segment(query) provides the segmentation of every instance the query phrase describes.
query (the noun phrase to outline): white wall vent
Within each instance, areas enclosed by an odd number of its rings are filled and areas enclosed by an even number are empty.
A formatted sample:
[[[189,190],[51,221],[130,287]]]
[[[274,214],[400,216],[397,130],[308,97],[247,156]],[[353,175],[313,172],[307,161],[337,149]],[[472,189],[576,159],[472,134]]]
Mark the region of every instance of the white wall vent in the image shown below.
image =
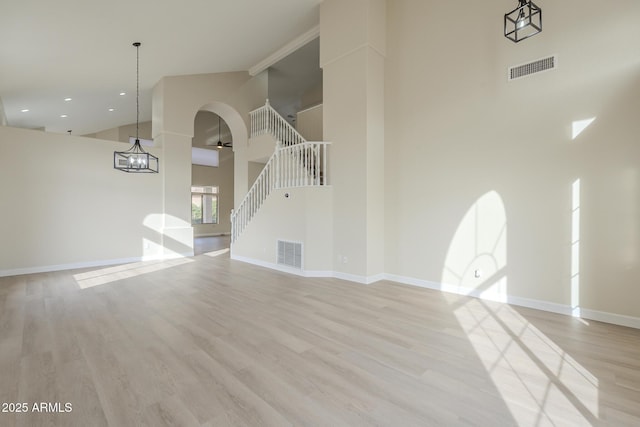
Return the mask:
[[[302,243],[291,242],[279,240],[277,242],[278,246],[277,255],[277,264],[287,266],[298,269],[302,269]]]
[[[556,54],[552,56],[517,66],[509,67],[508,72],[508,80],[511,81],[537,73],[545,71],[554,70],[557,66],[557,59]]]

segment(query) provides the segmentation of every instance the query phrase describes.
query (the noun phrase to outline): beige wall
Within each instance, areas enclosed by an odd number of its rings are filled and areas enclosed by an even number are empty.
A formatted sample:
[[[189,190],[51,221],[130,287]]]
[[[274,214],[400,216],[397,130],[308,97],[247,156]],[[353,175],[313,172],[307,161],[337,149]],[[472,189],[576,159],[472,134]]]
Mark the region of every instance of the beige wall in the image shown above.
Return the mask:
[[[129,142],[129,138],[136,135],[136,123],[126,125],[110,129],[108,129],[92,134],[83,135],[86,137],[95,138],[105,140],[124,142]],[[139,124],[138,134],[140,138],[149,140],[152,139],[151,134],[152,122],[144,122]]]
[[[255,162],[249,162],[248,169],[248,181],[250,186],[252,186],[264,168],[265,167],[265,163]]]
[[[4,108],[1,97],[0,99],[0,126],[6,126],[7,124],[7,120]]]
[[[458,281],[450,284],[483,291],[502,281],[509,296],[569,307],[577,298],[582,309],[640,317],[638,277],[640,273],[640,180],[639,162],[640,64],[637,53],[639,3],[624,1],[604,4],[594,0],[581,3],[579,8],[572,2],[547,2],[543,6],[547,19],[543,33],[514,45],[502,36],[499,19],[509,5],[501,3],[466,3],[425,0],[396,0],[387,2],[388,57],[385,82],[386,96],[386,273],[435,282]],[[553,54],[558,54],[558,69],[512,82],[506,80],[507,67]],[[596,117],[594,123],[573,141],[572,122]],[[468,274],[490,260],[496,270],[476,280]],[[452,33],[453,16],[464,34]],[[506,256],[499,254],[504,235]],[[504,215],[502,228],[494,223]],[[482,221],[466,221],[470,214]],[[571,285],[579,278],[579,292]],[[580,191],[573,191],[579,179]]]
[[[329,165],[331,182],[335,184],[334,193],[334,252],[337,262],[334,269],[339,273],[365,281],[374,280],[384,273],[384,191],[382,191],[384,179],[384,79],[384,1],[374,0],[357,0],[346,2],[338,0],[325,0],[321,5],[321,65],[323,69],[323,139],[332,142]]]
[[[302,243],[304,248],[304,256],[303,269],[309,272],[331,272],[333,264],[331,231],[333,227],[332,219],[333,197],[331,187],[305,187],[301,188],[281,189],[274,190],[266,200],[238,240],[233,244],[233,255],[256,262],[274,266],[277,261],[277,240],[293,241]]]
[[[233,205],[233,156],[224,159],[219,165],[219,167],[210,167],[206,166],[192,165],[192,184],[204,186],[218,186],[219,190],[218,198],[219,204],[219,224],[200,224],[194,225],[194,236],[208,236],[225,234],[229,234],[231,230],[230,215]]]
[[[199,110],[210,111],[220,115],[230,128],[234,143],[234,205],[238,205],[248,190],[247,151],[247,135],[249,112],[263,105],[267,94],[267,73],[252,77],[246,72],[233,72],[229,73],[208,74],[185,76],[165,77],[154,87],[153,104],[153,125],[152,134],[155,140],[157,135],[164,134],[182,140],[175,149],[184,151],[190,148],[194,130],[194,118]],[[180,164],[167,165],[172,169],[180,169]],[[187,177],[187,170],[183,170],[180,176]],[[190,171],[188,177],[190,181]]]
[[[107,130],[100,131],[92,135],[86,135],[99,139],[114,141],[120,141],[120,132],[118,126],[117,128],[105,129]]]
[[[310,89],[306,91],[302,94],[301,99],[300,105],[302,110],[307,109],[322,103],[323,101],[323,86],[322,81],[321,83]]]
[[[217,186],[219,193],[218,198],[219,222],[215,224],[194,224],[194,237],[229,234],[231,230],[230,213],[233,208],[234,188],[234,155],[232,149],[226,148],[218,150],[210,145],[217,143],[219,137],[218,122],[218,117],[213,113],[206,111],[199,111],[194,118],[194,135],[191,146],[217,150],[219,162],[218,167],[192,165],[191,172],[192,178],[191,185],[210,186]],[[219,136],[226,142],[230,140],[230,136],[223,133]],[[226,126],[221,121],[221,127],[226,130]]]
[[[0,234],[2,241],[0,248],[0,276],[38,271],[156,257],[161,255],[162,237],[157,226],[157,217],[162,214],[162,191],[160,175],[152,174],[127,174],[113,169],[113,151],[127,149],[126,144],[73,136],[0,126],[0,181],[1,207]],[[181,253],[189,252],[189,248],[183,247]]]
[[[113,169],[113,151],[126,149],[129,145],[119,142],[4,127],[0,128],[0,184],[3,196],[0,235],[5,243],[0,249],[0,274],[14,274],[160,257],[189,255],[193,253],[193,229],[190,223],[190,190],[192,179],[200,180],[204,175],[197,170],[192,175],[191,148],[195,114],[200,109],[218,111],[232,128],[236,153],[246,151],[246,122],[249,111],[264,103],[266,91],[262,77],[250,78],[247,73],[230,73],[221,75],[189,76],[162,79],[154,90],[153,135],[147,125],[141,126],[141,137],[153,137],[156,145],[148,150],[160,157],[160,174],[126,174]],[[221,218],[229,218],[223,211],[230,211],[235,195],[235,177],[229,176],[225,187],[230,186],[222,195]],[[106,133],[113,139],[124,135],[128,138],[132,126],[125,126]],[[244,158],[242,185],[238,191],[244,196],[247,184],[247,162]],[[237,170],[235,166],[223,162],[222,168]],[[220,225],[227,232],[229,223]],[[16,159],[30,159],[17,163]]]
[[[323,106],[320,104],[297,113],[297,131],[308,141],[323,141]]]
[[[267,133],[251,138],[248,140],[248,146],[245,154],[247,161],[266,164],[273,154],[276,148],[276,139],[271,135]],[[249,180],[249,185],[251,185],[253,181]],[[252,176],[250,172],[248,176]]]

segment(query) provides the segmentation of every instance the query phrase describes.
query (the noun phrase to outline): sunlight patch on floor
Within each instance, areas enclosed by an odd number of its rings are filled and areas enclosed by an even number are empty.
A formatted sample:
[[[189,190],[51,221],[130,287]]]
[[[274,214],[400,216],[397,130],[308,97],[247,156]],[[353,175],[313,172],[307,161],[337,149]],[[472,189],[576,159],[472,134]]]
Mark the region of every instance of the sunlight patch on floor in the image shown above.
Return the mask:
[[[211,257],[218,257],[225,254],[229,253],[230,249],[228,248],[227,248],[219,250],[205,253],[203,255]]]
[[[518,424],[524,426],[557,425],[592,425],[598,418],[599,399],[597,378],[510,306],[490,303],[474,298],[455,309],[455,314],[461,326],[467,335],[477,354]]]
[[[89,288],[102,285],[113,282],[154,272],[193,262],[193,259],[187,258],[180,258],[171,260],[146,261],[128,264],[105,268],[77,274],[73,276],[81,289]]]

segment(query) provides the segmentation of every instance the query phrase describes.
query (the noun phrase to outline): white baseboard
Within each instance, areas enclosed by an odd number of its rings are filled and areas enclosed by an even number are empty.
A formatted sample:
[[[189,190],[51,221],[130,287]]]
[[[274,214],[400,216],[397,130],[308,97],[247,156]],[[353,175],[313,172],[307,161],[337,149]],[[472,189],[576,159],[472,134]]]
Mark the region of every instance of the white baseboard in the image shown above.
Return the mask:
[[[293,274],[302,277],[331,278],[335,278],[343,280],[367,285],[385,279],[385,274],[380,274],[373,276],[363,276],[340,272],[316,270],[300,270],[277,264],[242,256],[236,255],[235,256],[232,251],[231,259],[254,265],[263,267],[282,272]]]
[[[403,284],[437,290],[444,292],[484,299],[477,291],[473,289],[460,287],[390,274],[386,274],[384,279]],[[513,296],[506,296],[505,298],[497,301],[512,305],[519,306],[570,316],[572,316],[572,308],[568,305],[561,304]],[[580,318],[634,328],[640,329],[640,318],[629,316],[580,308]]]
[[[167,260],[187,257],[191,257],[195,254],[191,253],[179,254],[157,255],[104,260],[73,263],[43,266],[21,268],[15,269],[0,270],[0,277],[17,276],[21,275],[43,273],[68,270],[72,270],[88,268],[103,267],[122,264],[127,264],[146,261]]]
[[[230,232],[221,232],[219,233],[214,233],[198,234],[194,234],[194,238],[209,237],[213,237],[230,236]]]
[[[310,278],[315,277],[332,277],[332,271],[326,271],[301,270],[257,259],[235,255],[231,252],[230,259],[254,265],[282,272],[292,274],[297,276]]]
[[[593,310],[586,309],[582,308],[581,311],[581,317],[587,319],[629,327],[633,328],[640,329],[640,318],[630,316],[615,314]]]
[[[572,310],[570,306],[556,303],[512,296],[506,296],[498,299],[488,298],[475,289],[433,282],[425,280],[385,273],[372,276],[364,276],[332,271],[307,271],[292,269],[275,264],[235,255],[231,255],[232,259],[267,268],[304,277],[319,277],[334,278],[362,284],[371,284],[381,280],[387,280],[407,285],[425,288],[444,292],[500,302],[564,315],[572,316]],[[640,329],[640,318],[586,309],[582,308],[580,318]]]
[[[231,254],[231,259],[302,277],[313,278],[334,278],[362,284],[370,284],[383,280],[455,294],[485,299],[477,290],[398,275],[384,273],[371,276],[364,276],[332,271],[300,270],[268,262]],[[4,277],[69,270],[110,266],[111,265],[126,264],[144,261],[167,260],[194,256],[193,252],[188,253],[146,256],[54,265],[13,269],[0,270],[0,277]],[[513,296],[507,296],[496,301],[519,306],[571,316],[573,311],[570,306],[561,304]],[[636,317],[581,308],[580,313],[581,318],[634,328],[640,329],[640,318]]]
[[[369,285],[384,279],[385,278],[384,274],[377,274],[373,276],[359,276],[354,274],[344,273],[340,271],[332,271],[329,275],[324,277],[332,277],[336,279],[346,280],[350,282],[360,283],[364,285]]]

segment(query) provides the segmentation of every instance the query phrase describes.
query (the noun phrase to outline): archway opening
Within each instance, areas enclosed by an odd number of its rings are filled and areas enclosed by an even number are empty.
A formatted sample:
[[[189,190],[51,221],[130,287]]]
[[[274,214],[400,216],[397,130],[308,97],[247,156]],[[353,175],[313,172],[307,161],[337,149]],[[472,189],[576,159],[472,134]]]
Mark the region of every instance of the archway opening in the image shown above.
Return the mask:
[[[201,107],[194,117],[194,129],[192,142],[191,191],[191,220],[194,231],[194,247],[198,253],[206,252],[207,245],[220,246],[220,237],[230,235],[231,229],[230,215],[234,207],[236,195],[236,160],[235,151],[237,147],[246,146],[246,125],[237,111],[227,104],[216,102],[212,102]]]

